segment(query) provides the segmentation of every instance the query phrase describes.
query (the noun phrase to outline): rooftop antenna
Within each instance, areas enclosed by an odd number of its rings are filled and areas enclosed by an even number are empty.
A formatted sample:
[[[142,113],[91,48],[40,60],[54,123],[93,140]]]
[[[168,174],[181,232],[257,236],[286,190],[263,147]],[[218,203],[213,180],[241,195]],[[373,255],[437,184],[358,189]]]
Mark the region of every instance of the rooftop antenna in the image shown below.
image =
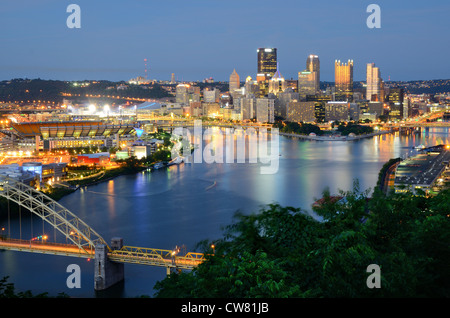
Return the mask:
[[[145,67],[145,80],[147,80],[148,79],[147,74],[147,58],[144,59]]]

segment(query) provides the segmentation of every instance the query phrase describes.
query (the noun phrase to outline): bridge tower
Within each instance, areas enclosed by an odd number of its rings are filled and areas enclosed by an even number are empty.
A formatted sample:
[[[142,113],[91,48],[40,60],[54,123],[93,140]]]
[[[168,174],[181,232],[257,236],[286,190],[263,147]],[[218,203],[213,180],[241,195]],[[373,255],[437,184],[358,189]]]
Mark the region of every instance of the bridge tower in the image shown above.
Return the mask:
[[[106,289],[124,280],[124,265],[125,264],[111,261],[108,259],[108,255],[109,249],[105,244],[98,244],[95,248],[95,262],[94,285],[94,289],[98,291]],[[123,242],[122,238],[115,237],[111,241],[111,250],[120,250],[123,246]]]

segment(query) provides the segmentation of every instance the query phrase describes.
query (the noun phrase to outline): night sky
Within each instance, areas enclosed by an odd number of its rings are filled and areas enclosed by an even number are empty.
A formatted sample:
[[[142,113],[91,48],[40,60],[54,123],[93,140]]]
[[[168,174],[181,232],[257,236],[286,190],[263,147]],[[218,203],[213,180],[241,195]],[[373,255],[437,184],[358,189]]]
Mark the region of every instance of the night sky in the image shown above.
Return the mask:
[[[207,77],[227,82],[234,67],[243,81],[248,75],[256,77],[256,48],[261,47],[277,47],[280,72],[284,77],[297,79],[297,72],[305,69],[306,58],[310,54],[318,54],[321,62],[321,81],[334,81],[334,61],[354,59],[354,80],[365,80],[365,65],[372,62],[379,66],[383,80],[422,80],[450,78],[450,0],[317,0],[313,1],[293,0],[242,0],[238,1],[198,0],[185,1],[175,0],[121,0],[0,0],[0,81],[15,78],[36,78],[62,80],[125,80],[144,75],[144,58],[148,59],[149,79],[169,80],[173,72],[178,80],[202,80]],[[366,24],[367,16],[366,8],[371,2],[381,6],[381,29],[369,29]],[[81,29],[68,29],[66,7],[73,2],[81,7]]]

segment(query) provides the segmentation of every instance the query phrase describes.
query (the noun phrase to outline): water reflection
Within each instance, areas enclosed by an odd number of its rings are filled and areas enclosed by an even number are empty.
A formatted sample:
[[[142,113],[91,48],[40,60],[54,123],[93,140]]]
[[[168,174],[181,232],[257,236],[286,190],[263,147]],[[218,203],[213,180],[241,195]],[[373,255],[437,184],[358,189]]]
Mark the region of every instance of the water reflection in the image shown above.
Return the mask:
[[[305,141],[289,137],[280,137],[279,169],[275,174],[261,175],[261,163],[236,163],[194,163],[171,166],[167,169],[122,176],[74,193],[62,199],[60,203],[76,214],[108,241],[115,236],[122,236],[126,245],[170,249],[184,244],[191,251],[200,240],[220,238],[223,226],[230,224],[234,212],[239,209],[247,213],[258,211],[261,205],[275,202],[304,209],[311,213],[311,205],[316,198],[320,198],[324,189],[328,186],[332,194],[353,189],[353,180],[358,179],[362,190],[376,186],[379,169],[390,159],[415,153],[413,147],[422,144],[429,146],[441,141],[448,142],[448,129],[435,128],[416,134],[391,134],[351,142]],[[61,257],[54,257],[14,252],[2,252],[0,256],[0,277],[10,275],[12,282],[19,282],[19,289],[40,289],[55,294],[62,292],[79,296],[94,297],[91,263],[81,263],[84,277],[81,290],[68,290],[65,286],[65,270],[68,264],[80,261]],[[126,265],[126,279],[122,293],[129,298],[144,294],[151,295],[154,283],[164,277],[166,270],[136,265]],[[35,278],[41,275],[47,279],[44,284]]]

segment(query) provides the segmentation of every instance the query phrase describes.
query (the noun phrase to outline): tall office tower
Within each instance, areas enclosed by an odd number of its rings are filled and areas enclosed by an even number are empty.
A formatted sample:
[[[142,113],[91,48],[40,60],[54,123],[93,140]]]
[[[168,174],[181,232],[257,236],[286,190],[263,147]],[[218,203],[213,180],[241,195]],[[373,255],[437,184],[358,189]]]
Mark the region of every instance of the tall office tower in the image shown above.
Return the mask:
[[[255,96],[251,95],[248,96],[241,99],[241,120],[250,120],[255,118],[256,108],[256,100]]]
[[[171,82],[169,83],[173,84],[177,81],[175,81],[175,76],[173,72],[171,75]]]
[[[268,76],[272,77],[275,72],[277,71],[277,49],[275,48],[260,48],[257,50],[258,56],[258,69],[257,73],[260,74],[265,74]]]
[[[256,121],[262,123],[274,123],[274,109],[275,99],[271,98],[257,98],[256,101]]]
[[[299,100],[299,94],[292,89],[292,88],[288,87],[283,93],[278,94],[276,99],[275,100],[274,110],[274,114],[276,117],[280,117],[284,119],[286,119],[287,113],[287,109],[288,103],[294,100]]]
[[[386,95],[384,82],[381,78],[380,87],[380,102],[384,103],[385,101],[385,97]]]
[[[312,72],[316,72],[315,77],[316,83],[315,81],[315,86],[316,92],[320,91],[320,61],[318,56],[312,54],[308,56],[306,64],[306,71]]]
[[[188,90],[190,86],[189,84],[185,84],[181,83],[176,86],[176,103],[187,104],[189,104],[189,101]]]
[[[260,95],[259,87],[257,81],[255,81],[250,77],[252,76],[248,76],[244,85],[244,95],[246,96],[250,95],[254,95],[255,97],[259,97]]]
[[[277,69],[275,73],[269,81],[269,84],[268,93],[273,93],[271,94],[277,95],[285,91],[287,87],[287,84],[284,77],[282,76],[277,67]]]
[[[335,60],[335,101],[351,101],[353,93],[353,60],[348,60],[348,63],[342,64],[340,60]]]
[[[403,118],[403,108],[404,96],[404,92],[402,88],[390,88],[389,91],[388,99],[390,108],[389,114],[389,118],[393,120],[402,120]]]
[[[317,123],[321,123],[325,121],[325,102],[323,101],[316,101],[315,104],[315,115],[316,121]]]
[[[306,98],[307,95],[314,95],[318,92],[317,85],[317,73],[318,72],[305,70],[298,73],[298,92],[302,98]]]
[[[257,81],[260,88],[260,92],[262,96],[268,95],[268,85],[270,80],[277,70],[277,48],[258,48],[257,51]]]
[[[206,88],[203,91],[203,101],[206,102],[212,103],[215,102],[219,102],[220,95],[220,91],[216,88],[212,89]]]
[[[240,88],[240,78],[235,69],[234,69],[231,75],[230,74],[229,85],[229,92],[232,93],[236,90]]]
[[[378,67],[377,66],[376,68],[374,63],[369,63],[368,65],[367,63],[366,80],[366,85],[367,83],[366,92],[366,99],[370,101],[381,101],[382,97],[381,96],[381,83],[382,83],[380,71]]]

